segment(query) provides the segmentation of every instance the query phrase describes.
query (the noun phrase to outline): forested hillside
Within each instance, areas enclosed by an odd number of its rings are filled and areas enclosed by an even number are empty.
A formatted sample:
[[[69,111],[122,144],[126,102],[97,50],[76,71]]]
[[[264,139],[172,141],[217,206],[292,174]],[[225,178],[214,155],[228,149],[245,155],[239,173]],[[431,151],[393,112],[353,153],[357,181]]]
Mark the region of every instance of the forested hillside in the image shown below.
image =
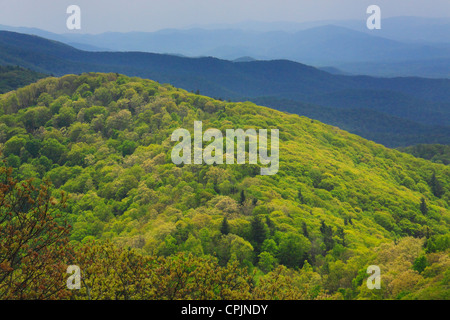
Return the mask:
[[[449,299],[450,261],[449,257],[450,189],[450,168],[385,147],[318,121],[258,106],[249,102],[235,103],[216,100],[152,81],[115,74],[90,73],[43,79],[36,83],[0,96],[0,147],[6,167],[13,167],[13,171],[1,170],[0,202],[0,296],[15,298],[19,296],[72,298],[179,299],[232,299],[236,298],[273,299]],[[198,120],[203,121],[203,129],[280,129],[280,168],[276,175],[260,176],[259,165],[176,165],[171,162],[172,132],[181,127],[193,132],[193,123]],[[19,227],[13,215],[48,219],[42,212],[58,203],[62,204],[49,226],[39,228],[39,232],[49,232],[48,239],[66,239],[51,244],[53,250],[36,253],[36,259],[44,264],[49,259],[54,270],[63,270],[64,263],[79,265],[87,278],[81,290],[68,291],[64,286],[64,272],[59,276],[36,275],[35,286],[19,286],[24,276],[35,273],[16,258],[8,260],[7,231]],[[382,277],[382,289],[369,290],[366,286],[368,265],[379,265]],[[45,294],[39,283],[52,283],[61,277],[62,288]],[[41,243],[36,240],[17,252],[24,255]],[[31,184],[15,184],[11,177],[18,181],[33,178]],[[47,178],[54,187],[38,188]],[[26,206],[19,200],[29,194]],[[6,276],[17,281],[5,282]]]
[[[420,158],[426,159],[438,163],[442,163],[446,165],[450,164],[450,145],[432,144],[421,144],[417,145],[400,148],[398,148],[400,151],[408,153]]]
[[[399,116],[390,115],[379,111],[364,107],[351,107],[335,108],[289,100],[268,98],[261,97],[251,100],[260,105],[270,107],[278,110],[296,114],[321,121],[321,122],[335,126],[375,142],[380,143],[388,147],[404,147],[422,143],[432,142],[436,144],[438,143],[442,145],[450,144],[450,126],[441,126],[421,123],[417,121],[403,118]]]
[[[44,74],[40,73],[27,69],[17,66],[0,66],[0,94],[5,93],[9,91],[14,90],[34,82],[40,79],[49,76]]]

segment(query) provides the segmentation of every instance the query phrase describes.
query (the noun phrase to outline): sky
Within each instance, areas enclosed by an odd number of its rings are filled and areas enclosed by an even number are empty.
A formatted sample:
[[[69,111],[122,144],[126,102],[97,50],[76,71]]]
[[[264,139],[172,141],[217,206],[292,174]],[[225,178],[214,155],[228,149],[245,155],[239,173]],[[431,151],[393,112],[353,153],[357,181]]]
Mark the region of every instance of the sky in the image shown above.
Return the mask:
[[[274,22],[278,21],[301,22],[329,20],[343,20],[352,19],[365,20],[368,16],[366,10],[369,5],[378,5],[381,9],[382,17],[409,16],[432,17],[450,17],[450,0],[0,0],[0,24],[10,26],[33,27],[57,33],[76,32],[95,34],[110,31],[118,32],[141,31],[154,31],[167,28],[187,28],[193,26],[228,23],[229,24],[250,21]],[[78,5],[81,10],[81,31],[69,31],[66,26],[66,21],[69,16],[65,11],[69,5]]]

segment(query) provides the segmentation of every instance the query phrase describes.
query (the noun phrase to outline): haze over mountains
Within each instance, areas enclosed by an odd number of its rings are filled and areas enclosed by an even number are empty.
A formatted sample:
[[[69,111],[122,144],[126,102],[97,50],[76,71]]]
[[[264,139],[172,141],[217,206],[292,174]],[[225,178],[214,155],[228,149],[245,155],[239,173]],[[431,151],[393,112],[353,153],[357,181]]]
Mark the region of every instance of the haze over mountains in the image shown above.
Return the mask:
[[[326,25],[333,25],[343,27],[392,40],[396,40],[402,42],[421,43],[431,43],[440,44],[450,42],[450,18],[436,18],[409,16],[398,16],[400,17],[382,18],[382,28],[378,30],[368,30],[365,20],[327,20],[304,22],[271,22],[249,21],[239,23],[229,24],[193,25],[190,28],[198,28],[210,30],[225,29],[233,29],[248,30],[260,32],[281,31],[293,33],[299,31],[318,27]]]
[[[177,54],[191,57],[212,56],[223,59],[233,60],[246,56],[261,60],[286,59],[320,67],[332,66],[349,73],[382,76],[415,76],[439,78],[450,77],[450,19],[440,19],[405,17],[383,19],[382,30],[368,30],[364,21],[324,21],[304,23],[267,23],[249,22],[240,24],[201,26],[189,29],[167,29],[154,32],[130,32],[126,33],[110,32],[99,34],[85,34],[79,33],[57,34],[37,29],[0,26],[0,29],[38,35],[46,38],[63,42],[79,49],[91,51],[135,51]]]

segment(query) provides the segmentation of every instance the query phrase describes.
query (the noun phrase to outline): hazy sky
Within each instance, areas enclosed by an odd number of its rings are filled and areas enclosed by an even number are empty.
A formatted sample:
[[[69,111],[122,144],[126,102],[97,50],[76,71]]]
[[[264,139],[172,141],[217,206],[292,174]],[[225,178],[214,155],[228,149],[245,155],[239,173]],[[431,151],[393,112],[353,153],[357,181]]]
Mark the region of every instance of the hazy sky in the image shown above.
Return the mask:
[[[98,33],[108,31],[153,31],[166,28],[177,28],[218,23],[233,23],[245,21],[284,21],[299,22],[319,20],[366,19],[366,8],[373,3],[381,7],[382,17],[403,16],[450,17],[450,0],[276,0],[141,0],[0,0],[0,24],[16,26],[34,27],[58,33],[70,32],[66,27],[66,20],[68,16],[66,10],[69,5],[78,5],[81,9],[81,33]]]

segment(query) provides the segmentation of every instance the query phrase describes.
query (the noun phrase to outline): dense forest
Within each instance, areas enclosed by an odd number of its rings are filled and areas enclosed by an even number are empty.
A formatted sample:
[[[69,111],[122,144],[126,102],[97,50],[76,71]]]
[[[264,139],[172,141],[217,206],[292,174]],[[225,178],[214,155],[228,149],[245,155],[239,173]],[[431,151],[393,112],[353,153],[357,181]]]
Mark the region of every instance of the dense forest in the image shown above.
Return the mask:
[[[111,299],[449,299],[450,263],[450,167],[391,149],[315,120],[258,106],[250,102],[233,103],[217,100],[153,81],[116,74],[90,73],[43,79],[23,88],[0,95],[0,150],[3,160],[0,170],[0,298]],[[203,121],[203,129],[280,129],[280,168],[276,175],[260,176],[259,165],[174,165],[170,157],[174,144],[169,137],[179,127],[192,131],[196,120]],[[70,264],[78,265],[83,272],[81,290],[67,290],[65,268]],[[382,289],[369,290],[366,285],[368,265],[377,265],[381,268]]]
[[[398,150],[411,154],[417,157],[429,160],[436,163],[442,163],[446,165],[450,164],[450,145],[432,144],[421,144],[417,145],[398,148]]]
[[[450,126],[442,126],[423,123],[413,120],[391,115],[366,107],[351,107],[350,105],[340,108],[336,108],[290,100],[284,99],[278,99],[267,97],[261,97],[250,100],[257,104],[273,108],[278,110],[301,115],[310,118],[315,119],[327,124],[332,125],[370,140],[391,148],[399,147],[399,149],[405,152],[410,149],[400,149],[408,146],[420,144],[450,144]],[[365,102],[361,102],[360,106],[366,106]]]
[[[0,66],[0,94],[6,93],[6,92],[17,89],[24,86],[34,82],[40,79],[49,76],[42,73],[37,72],[17,66]]]

